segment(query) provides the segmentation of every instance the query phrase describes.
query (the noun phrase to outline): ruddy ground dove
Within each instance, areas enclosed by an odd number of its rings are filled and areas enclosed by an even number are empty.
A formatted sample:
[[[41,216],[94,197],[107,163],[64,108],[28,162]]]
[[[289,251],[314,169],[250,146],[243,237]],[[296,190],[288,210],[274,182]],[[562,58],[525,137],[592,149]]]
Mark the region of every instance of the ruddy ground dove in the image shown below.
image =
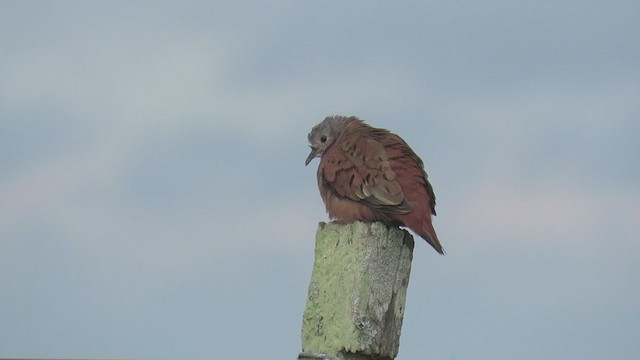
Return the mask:
[[[440,254],[445,254],[432,225],[431,214],[436,215],[435,206],[435,196],[421,160],[403,139],[387,130],[371,127],[356,117],[330,116],[312,128],[308,136],[311,152],[305,162],[306,166],[316,157],[320,157],[317,178],[320,193],[330,217],[345,223],[351,223],[355,221],[379,221],[389,224],[406,226],[422,237]]]

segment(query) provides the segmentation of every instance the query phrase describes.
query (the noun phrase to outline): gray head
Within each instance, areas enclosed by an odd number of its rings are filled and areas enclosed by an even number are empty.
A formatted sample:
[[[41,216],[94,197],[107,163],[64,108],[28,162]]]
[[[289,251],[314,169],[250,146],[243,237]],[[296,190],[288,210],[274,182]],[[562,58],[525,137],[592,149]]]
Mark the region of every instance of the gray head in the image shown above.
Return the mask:
[[[311,152],[305,162],[305,166],[309,164],[315,157],[321,157],[324,152],[330,145],[334,143],[350,121],[358,119],[354,117],[348,117],[335,115],[327,117],[320,123],[313,127],[311,131],[308,135],[308,140],[311,148]]]

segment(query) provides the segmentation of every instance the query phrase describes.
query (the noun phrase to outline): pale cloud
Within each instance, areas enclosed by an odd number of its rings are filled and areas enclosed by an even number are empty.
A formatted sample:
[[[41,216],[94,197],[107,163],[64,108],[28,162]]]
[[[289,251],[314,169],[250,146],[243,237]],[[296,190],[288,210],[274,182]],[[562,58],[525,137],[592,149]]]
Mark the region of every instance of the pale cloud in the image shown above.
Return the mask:
[[[550,179],[543,182],[525,183],[507,178],[496,178],[491,181],[480,184],[470,193],[465,196],[456,197],[455,206],[448,208],[447,216],[442,218],[444,225],[452,228],[457,236],[467,240],[463,246],[484,247],[546,248],[550,251],[574,253],[578,251],[596,252],[605,249],[613,243],[625,243],[631,240],[632,235],[640,230],[640,224],[634,220],[640,213],[640,192],[631,192],[627,189],[594,189],[570,178],[560,179]]]
[[[0,184],[0,195],[4,200],[0,205],[0,210],[3,216],[0,222],[8,227],[12,224],[19,223],[37,214],[54,214],[64,209],[66,203],[73,202],[75,198],[84,194],[99,191],[112,182],[119,173],[116,166],[117,158],[114,153],[87,151],[45,160],[40,163],[24,166],[19,172],[7,177],[5,181]]]

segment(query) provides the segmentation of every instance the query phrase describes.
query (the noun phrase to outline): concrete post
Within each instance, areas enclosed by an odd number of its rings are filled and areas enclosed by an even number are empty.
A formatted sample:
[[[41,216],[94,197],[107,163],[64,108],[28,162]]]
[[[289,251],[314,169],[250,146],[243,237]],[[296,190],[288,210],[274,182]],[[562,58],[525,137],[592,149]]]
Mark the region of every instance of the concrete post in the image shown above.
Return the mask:
[[[414,243],[412,236],[406,231],[379,223],[368,223],[358,222],[348,225],[333,222],[326,224],[320,222],[316,237],[315,261],[309,288],[306,308],[303,315],[302,338],[302,350],[298,359],[391,360],[397,356]]]

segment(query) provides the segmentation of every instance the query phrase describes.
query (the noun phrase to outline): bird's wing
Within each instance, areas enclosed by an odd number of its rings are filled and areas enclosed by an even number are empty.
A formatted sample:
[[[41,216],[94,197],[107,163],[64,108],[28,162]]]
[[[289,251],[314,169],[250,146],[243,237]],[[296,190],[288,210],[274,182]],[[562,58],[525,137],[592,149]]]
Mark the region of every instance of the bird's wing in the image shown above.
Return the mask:
[[[411,205],[406,201],[405,196],[393,170],[390,165],[387,152],[381,143],[371,138],[363,136],[353,136],[341,139],[323,154],[323,176],[326,184],[332,188],[338,195],[361,203],[371,208],[391,214],[405,214],[411,211]]]
[[[429,198],[429,206],[432,214],[436,216],[435,204],[436,206],[436,198],[432,186],[428,180],[428,176],[424,167],[423,162],[404,141],[398,136],[394,134],[387,134],[383,143],[393,169],[403,169],[397,171],[397,176],[409,176],[418,184],[423,185],[427,193],[423,197]],[[408,193],[411,190],[405,189]]]

